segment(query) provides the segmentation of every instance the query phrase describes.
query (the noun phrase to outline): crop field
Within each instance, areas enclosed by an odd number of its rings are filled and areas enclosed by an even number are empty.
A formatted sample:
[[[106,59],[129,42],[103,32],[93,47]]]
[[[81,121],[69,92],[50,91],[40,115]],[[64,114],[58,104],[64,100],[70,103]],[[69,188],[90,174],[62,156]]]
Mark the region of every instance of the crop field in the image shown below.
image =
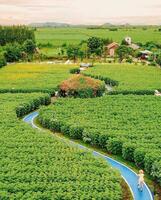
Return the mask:
[[[55,199],[53,200],[63,199],[67,200],[74,199],[104,199],[104,197],[108,197],[108,199],[117,200],[121,200],[122,194],[120,183],[121,178],[118,172],[112,169],[101,159],[96,159],[89,153],[66,144],[53,137],[49,132],[40,133],[39,131],[35,130],[17,118],[16,113],[21,116],[24,114],[37,108],[42,104],[47,104],[51,101],[49,95],[45,95],[38,93],[33,93],[31,94],[1,94],[0,97],[0,133],[0,167],[0,199],[14,199],[18,200],[27,199],[35,200],[44,199]]]
[[[138,166],[144,168],[148,173],[152,175],[161,183],[160,175],[161,167],[161,145],[161,137],[160,133],[161,131],[160,122],[161,116],[160,112],[161,108],[161,98],[152,96],[119,95],[115,96],[105,96],[100,98],[88,99],[60,99],[47,108],[45,107],[40,110],[39,121],[43,126],[55,131],[59,131],[73,138],[81,139],[88,143],[99,146],[114,154],[119,154],[125,159],[134,162]]]
[[[119,64],[114,64],[98,65],[94,67],[89,69],[82,73],[96,77],[100,76],[105,77],[118,81],[119,83],[118,87],[115,88],[115,90],[122,90],[127,91],[134,90],[132,91],[143,90],[151,90],[153,91],[157,89],[161,89],[161,70],[158,68],[150,66],[137,65],[131,64],[121,64],[117,63]]]
[[[27,64],[23,63],[21,64],[15,64],[9,65],[1,70],[0,77],[0,90],[8,90],[15,91],[13,90],[30,91],[45,91],[43,90],[53,91],[57,86],[60,82],[70,77],[70,75],[69,70],[74,67],[70,65],[65,65],[45,64],[33,63],[29,63]]]
[[[71,44],[76,44],[80,43],[81,40],[85,40],[92,36],[96,36],[104,38],[110,38],[117,42],[121,42],[123,38],[127,36],[131,36],[134,42],[141,42],[145,43],[149,41],[160,42],[161,42],[160,32],[157,29],[153,28],[148,28],[147,30],[143,30],[142,28],[131,29],[133,28],[125,29],[118,29],[118,31],[111,31],[108,29],[97,29],[77,28],[38,28],[36,32],[35,31],[36,37],[36,41],[39,43],[46,43],[50,42],[51,43],[55,46],[60,46],[64,43]]]
[[[97,29],[77,28],[38,28],[36,32],[35,31],[36,39],[37,43],[48,44],[46,43],[50,43],[54,46],[50,48],[42,48],[42,52],[50,56],[52,55],[56,55],[59,51],[59,47],[64,43],[69,44],[78,44],[83,40],[87,40],[90,36],[95,36],[103,38],[108,38],[120,43],[126,36],[128,36],[132,37],[133,42],[138,42],[145,43],[151,41],[158,42],[156,43],[161,43],[161,39],[160,32],[156,29],[158,28],[148,28],[145,30],[142,28],[134,28],[136,29],[130,28],[126,28],[118,29],[118,31],[111,31],[108,29]]]

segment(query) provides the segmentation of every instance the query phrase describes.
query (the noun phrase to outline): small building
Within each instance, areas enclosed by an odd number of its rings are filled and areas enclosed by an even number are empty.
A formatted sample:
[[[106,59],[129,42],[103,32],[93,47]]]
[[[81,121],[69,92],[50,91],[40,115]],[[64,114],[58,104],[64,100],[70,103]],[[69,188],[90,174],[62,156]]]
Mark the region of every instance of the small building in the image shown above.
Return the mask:
[[[108,45],[107,45],[106,49],[107,47],[107,54],[112,57],[116,56],[115,55],[115,52],[116,50],[119,46],[119,44],[115,42],[112,43]]]
[[[143,50],[145,51],[140,51],[141,57],[140,55],[141,59],[146,60],[150,57],[149,56],[153,54],[152,52],[148,50]]]
[[[130,38],[129,36],[125,38],[125,43],[126,41],[127,45],[131,45],[132,43],[132,41],[131,36]]]

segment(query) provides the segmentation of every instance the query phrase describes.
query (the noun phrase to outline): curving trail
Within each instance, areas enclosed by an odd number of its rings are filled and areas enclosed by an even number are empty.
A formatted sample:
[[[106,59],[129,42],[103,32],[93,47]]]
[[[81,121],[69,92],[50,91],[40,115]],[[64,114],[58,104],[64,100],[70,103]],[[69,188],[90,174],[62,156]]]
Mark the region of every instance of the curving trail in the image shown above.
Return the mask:
[[[122,176],[128,185],[132,193],[134,200],[153,200],[153,196],[150,190],[146,184],[144,184],[144,188],[142,192],[139,189],[138,191],[137,184],[138,178],[136,173],[132,170],[123,164],[113,159],[98,152],[94,151],[91,152],[96,156],[99,156],[106,160],[111,166],[119,170]],[[26,116],[23,120],[25,122],[29,124],[34,128],[36,128],[42,131],[42,129],[35,125],[34,120],[38,115],[39,114],[38,111],[35,111]],[[70,144],[86,150],[91,150],[84,146],[79,144],[72,141],[70,141]],[[62,138],[57,136],[60,139],[64,141],[66,141],[66,140]]]

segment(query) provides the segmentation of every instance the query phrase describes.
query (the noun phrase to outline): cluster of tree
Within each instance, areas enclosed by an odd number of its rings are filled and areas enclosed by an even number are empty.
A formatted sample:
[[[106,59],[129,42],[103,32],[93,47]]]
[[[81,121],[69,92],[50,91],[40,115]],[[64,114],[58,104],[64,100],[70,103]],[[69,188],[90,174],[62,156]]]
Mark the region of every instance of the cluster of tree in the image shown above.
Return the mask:
[[[9,44],[6,45],[4,53],[4,56],[7,62],[15,62],[21,60],[25,60],[30,61],[33,57],[33,55],[36,49],[36,44],[33,42],[34,41],[29,39],[25,41],[22,45],[17,43]]]
[[[0,54],[0,68],[3,68],[1,67],[6,66],[7,62],[6,64],[6,60],[3,54]]]
[[[29,28],[25,26],[14,26],[6,27],[0,26],[0,45],[1,49],[0,62],[0,67],[1,67],[5,66],[7,62],[15,62],[21,60],[31,60],[36,49],[35,39],[34,30]]]
[[[15,42],[21,44],[23,44],[25,40],[29,39],[33,41],[35,41],[35,39],[34,30],[25,26],[0,26],[0,45],[4,46],[9,43],[13,43]]]
[[[69,45],[63,44],[61,49],[61,53],[60,54],[62,55],[66,54],[68,58],[69,59],[73,59],[75,61],[79,58],[81,60],[85,59],[86,58],[95,58],[97,56],[102,56],[105,50],[105,46],[112,42],[112,40],[108,39],[104,39],[96,37],[90,37],[87,41],[83,41],[78,45]]]

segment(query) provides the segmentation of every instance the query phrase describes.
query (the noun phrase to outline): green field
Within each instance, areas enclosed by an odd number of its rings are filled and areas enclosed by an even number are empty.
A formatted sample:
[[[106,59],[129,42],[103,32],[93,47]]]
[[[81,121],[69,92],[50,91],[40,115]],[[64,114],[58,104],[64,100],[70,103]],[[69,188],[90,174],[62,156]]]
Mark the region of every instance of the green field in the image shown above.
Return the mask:
[[[121,200],[122,194],[120,185],[121,177],[118,172],[112,169],[101,159],[97,159],[92,156],[92,154],[71,146],[55,138],[48,131],[41,133],[34,129],[17,118],[15,110],[17,106],[21,110],[28,108],[28,112],[37,107],[50,96],[37,93],[31,94],[0,94],[0,133],[0,167],[0,199],[13,199],[20,200],[24,199],[37,200],[43,199],[54,200],[58,200],[62,199],[67,200],[74,199],[72,200],[83,199],[102,199],[107,195],[109,199],[116,200]]]
[[[119,95],[115,96],[107,96],[99,98],[89,99],[60,99],[50,106],[40,109],[39,121],[43,126],[52,130],[61,132],[73,138],[81,139],[90,144],[99,146],[105,149],[110,153],[122,155],[124,159],[135,162],[136,165],[146,170],[150,174],[156,177],[161,184],[160,172],[161,166],[160,158],[161,160],[161,134],[160,136],[161,128],[159,125],[160,122],[161,98],[152,96]]]
[[[84,72],[83,73],[94,76],[101,76],[110,78],[119,82],[119,86],[114,89],[117,90],[134,90],[152,90],[161,89],[161,70],[158,68],[150,66],[137,65],[131,64],[121,64],[116,64],[96,65],[95,67],[91,68]]]
[[[43,48],[41,51],[50,56],[55,55],[59,52],[59,47],[63,44],[65,43],[70,44],[78,44],[83,40],[87,40],[90,36],[95,36],[103,38],[108,38],[120,43],[126,36],[128,36],[132,37],[133,42],[138,42],[145,43],[151,41],[158,43],[161,43],[161,34],[158,30],[158,28],[147,28],[147,30],[143,30],[143,28],[134,28],[136,29],[130,28],[122,28],[117,30],[119,31],[111,31],[108,29],[97,29],[77,28],[38,28],[36,32],[35,31],[36,37],[37,44],[38,43],[43,43],[41,44],[51,43],[53,46],[53,48]]]
[[[55,89],[60,82],[70,77],[70,75],[69,70],[74,67],[71,65],[60,65],[41,63],[43,64],[37,63],[23,63],[19,64],[15,64],[9,65],[1,69],[0,78],[0,90],[6,89],[7,90],[11,90],[34,91],[40,91],[49,90],[51,91]]]
[[[153,41],[159,43],[161,43],[161,33],[156,29],[158,28],[148,28],[147,30],[143,30],[142,28],[131,29],[133,28],[125,29],[118,29],[118,31],[111,31],[108,29],[97,29],[77,28],[38,28],[36,32],[35,31],[36,37],[36,41],[39,43],[47,43],[49,42],[58,47],[64,43],[71,44],[78,44],[81,40],[85,40],[92,36],[96,36],[99,37],[112,39],[117,42],[121,42],[122,41],[124,37],[128,36],[132,37],[134,43],[135,42],[140,42],[145,43],[149,41]]]

